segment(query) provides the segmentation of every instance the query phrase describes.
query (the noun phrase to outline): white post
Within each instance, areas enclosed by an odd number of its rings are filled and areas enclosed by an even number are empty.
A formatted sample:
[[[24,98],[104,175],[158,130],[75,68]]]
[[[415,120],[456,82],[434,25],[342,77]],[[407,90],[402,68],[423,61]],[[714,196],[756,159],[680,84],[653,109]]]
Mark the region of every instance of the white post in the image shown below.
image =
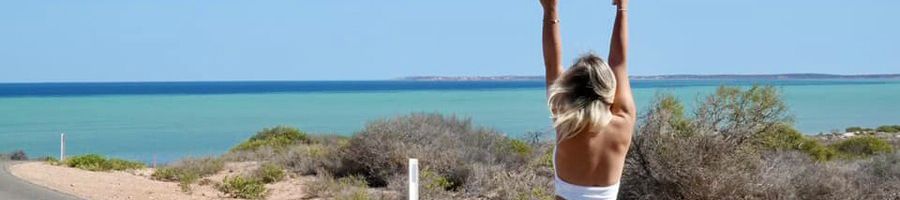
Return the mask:
[[[418,160],[416,159],[409,159],[409,163],[408,167],[409,169],[408,176],[409,184],[408,188],[409,194],[409,200],[418,200],[418,188],[419,182],[418,177],[419,179],[418,166]]]
[[[60,135],[60,156],[59,160],[61,161],[65,160],[65,135],[66,134],[62,133]]]

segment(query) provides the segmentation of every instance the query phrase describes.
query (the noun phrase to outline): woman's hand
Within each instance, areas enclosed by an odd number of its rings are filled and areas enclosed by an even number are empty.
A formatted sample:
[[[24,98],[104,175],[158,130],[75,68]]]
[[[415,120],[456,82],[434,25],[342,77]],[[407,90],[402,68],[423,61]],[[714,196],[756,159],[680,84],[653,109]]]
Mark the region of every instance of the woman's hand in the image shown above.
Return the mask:
[[[555,9],[557,5],[557,0],[540,0],[540,2],[542,6],[545,10],[551,9]]]

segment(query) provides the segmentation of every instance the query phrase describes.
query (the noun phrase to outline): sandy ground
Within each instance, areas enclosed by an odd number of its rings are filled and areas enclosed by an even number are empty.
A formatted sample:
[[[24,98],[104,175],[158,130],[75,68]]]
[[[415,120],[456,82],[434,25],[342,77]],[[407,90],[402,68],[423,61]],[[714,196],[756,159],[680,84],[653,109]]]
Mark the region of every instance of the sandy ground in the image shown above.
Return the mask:
[[[40,162],[30,162],[12,166],[8,169],[13,175],[36,184],[86,199],[106,200],[131,199],[141,200],[180,199],[202,200],[209,199],[231,199],[214,188],[213,184],[200,185],[196,183],[192,186],[193,190],[190,194],[182,192],[177,183],[157,181],[150,179],[153,169],[148,169],[119,172],[94,172],[59,166],[55,166]],[[307,199],[307,195],[303,192],[304,184],[314,179],[313,177],[287,177],[284,181],[266,185],[269,192],[267,199],[279,200],[284,199]],[[219,173],[206,178],[207,182],[218,183],[226,176],[232,176],[249,173],[256,168],[258,164],[252,163],[227,163],[224,170]]]

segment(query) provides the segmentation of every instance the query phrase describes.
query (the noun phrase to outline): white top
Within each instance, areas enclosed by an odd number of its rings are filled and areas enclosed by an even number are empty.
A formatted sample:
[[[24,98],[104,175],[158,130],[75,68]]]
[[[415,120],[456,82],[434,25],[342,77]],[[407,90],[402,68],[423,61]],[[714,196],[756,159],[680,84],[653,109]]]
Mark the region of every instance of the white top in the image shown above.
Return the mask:
[[[561,197],[568,200],[588,199],[611,200],[615,200],[619,190],[619,183],[604,187],[595,187],[581,186],[568,183],[559,178],[558,173],[556,173],[556,146],[554,146],[553,158],[554,176],[554,183],[557,196]]]

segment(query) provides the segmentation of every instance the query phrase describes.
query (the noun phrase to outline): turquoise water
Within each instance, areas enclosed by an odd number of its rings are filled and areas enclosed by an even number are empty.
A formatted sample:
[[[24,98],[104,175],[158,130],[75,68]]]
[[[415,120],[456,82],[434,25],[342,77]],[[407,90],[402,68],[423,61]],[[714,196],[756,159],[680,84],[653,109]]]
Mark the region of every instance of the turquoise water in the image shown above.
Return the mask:
[[[349,135],[361,129],[368,120],[415,112],[439,112],[472,118],[476,124],[495,128],[513,136],[529,131],[546,131],[550,129],[543,87],[512,87],[511,88],[446,90],[442,89],[409,89],[405,90],[284,92],[274,93],[189,94],[35,96],[0,97],[0,153],[22,148],[32,157],[58,154],[59,132],[65,132],[68,138],[67,149],[70,155],[93,152],[131,159],[150,161],[155,156],[162,162],[189,155],[196,156],[220,154],[262,128],[278,125],[291,125],[312,133]],[[779,86],[796,120],[796,126],[805,133],[827,132],[851,126],[874,126],[886,124],[900,124],[900,82],[890,81],[868,84],[787,84]],[[716,87],[707,85],[670,87],[660,84],[652,87],[635,88],[634,93],[639,107],[645,107],[657,92],[672,92],[691,107],[698,96],[712,93]]]

